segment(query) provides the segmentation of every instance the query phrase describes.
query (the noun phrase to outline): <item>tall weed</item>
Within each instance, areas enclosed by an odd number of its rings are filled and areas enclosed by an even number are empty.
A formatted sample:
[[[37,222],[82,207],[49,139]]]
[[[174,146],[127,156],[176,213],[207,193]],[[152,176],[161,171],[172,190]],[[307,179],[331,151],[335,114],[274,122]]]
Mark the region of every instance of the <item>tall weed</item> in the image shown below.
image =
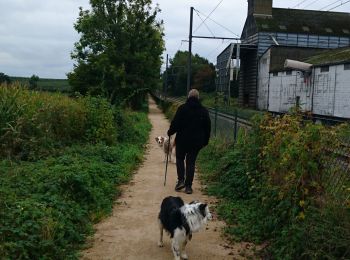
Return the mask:
[[[235,239],[241,239],[253,241],[258,243],[267,240],[268,246],[263,253],[265,257],[275,259],[345,259],[350,257],[350,251],[346,245],[350,244],[349,228],[350,218],[349,202],[350,186],[350,181],[344,167],[334,167],[340,154],[338,151],[347,137],[345,126],[327,127],[303,121],[298,115],[287,115],[280,118],[273,118],[267,115],[262,118],[256,119],[252,130],[247,134],[240,134],[236,145],[224,144],[215,139],[200,155],[198,162],[203,173],[203,180],[209,182],[208,191],[224,199],[218,211],[230,224],[226,231]],[[211,161],[214,157],[215,162]]]
[[[115,145],[97,144],[75,144],[59,150],[55,155],[33,162],[0,160],[0,258],[9,259],[79,259],[78,252],[87,236],[92,233],[92,225],[111,212],[115,198],[119,193],[118,185],[124,183],[130,179],[132,173],[142,159],[145,141],[151,128],[146,114],[133,112],[127,112],[123,114],[122,122],[132,122],[126,127],[117,122],[118,132],[121,136],[120,130],[136,133],[136,136],[130,136],[128,140],[122,140]]]
[[[67,259],[78,258],[76,251],[85,240],[86,236],[92,232],[92,224],[100,219],[111,211],[114,199],[118,192],[117,185],[129,180],[131,173],[142,158],[142,146],[138,144],[125,144],[112,147],[100,144],[99,145],[75,146],[62,151],[61,155],[33,163],[29,162],[13,163],[4,161],[0,162],[0,208],[0,255],[5,259]]]
[[[55,94],[32,91],[26,89],[19,85],[2,85],[0,88],[0,116],[1,120],[0,125],[0,157],[31,160],[45,156],[51,153],[54,148],[74,143],[87,141],[93,143],[103,142],[107,144],[114,144],[116,141],[117,131],[114,118],[113,109],[107,101],[101,98],[82,97],[73,99],[61,94]]]

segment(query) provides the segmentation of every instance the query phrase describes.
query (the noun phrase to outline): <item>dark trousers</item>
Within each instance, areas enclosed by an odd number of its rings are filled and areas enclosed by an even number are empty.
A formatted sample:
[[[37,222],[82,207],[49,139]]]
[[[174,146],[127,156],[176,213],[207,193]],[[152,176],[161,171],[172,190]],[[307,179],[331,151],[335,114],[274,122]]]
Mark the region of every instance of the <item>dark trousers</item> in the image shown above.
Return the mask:
[[[196,159],[200,149],[186,149],[180,146],[176,146],[176,163],[177,169],[178,181],[185,181],[185,185],[191,187],[194,178],[195,164]],[[185,166],[185,159],[186,161],[186,169]]]

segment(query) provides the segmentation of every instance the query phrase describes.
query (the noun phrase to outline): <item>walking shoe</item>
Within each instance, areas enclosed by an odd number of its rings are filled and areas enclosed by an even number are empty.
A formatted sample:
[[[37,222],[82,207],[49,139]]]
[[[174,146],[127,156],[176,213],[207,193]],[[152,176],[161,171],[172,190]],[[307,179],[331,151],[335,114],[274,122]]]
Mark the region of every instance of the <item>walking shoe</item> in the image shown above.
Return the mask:
[[[185,185],[183,181],[178,181],[175,187],[175,191],[179,191],[185,187]]]
[[[192,194],[193,192],[193,191],[191,187],[192,186],[186,186],[185,191],[186,194]]]

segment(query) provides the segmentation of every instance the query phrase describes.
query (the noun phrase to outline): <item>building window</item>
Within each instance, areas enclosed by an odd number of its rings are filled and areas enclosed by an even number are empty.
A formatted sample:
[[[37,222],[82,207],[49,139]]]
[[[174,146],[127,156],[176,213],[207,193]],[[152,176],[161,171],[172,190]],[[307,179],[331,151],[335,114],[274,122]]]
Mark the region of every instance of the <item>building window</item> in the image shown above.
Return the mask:
[[[278,72],[273,72],[273,76],[278,76]]]
[[[282,30],[287,30],[286,26],[284,25],[279,25],[279,28]]]
[[[321,72],[329,72],[329,66],[322,66],[320,69]]]
[[[307,32],[311,31],[310,30],[308,26],[302,26],[303,31]]]
[[[286,71],[286,75],[292,75],[292,71],[291,70],[287,70],[289,71]]]
[[[299,108],[300,106],[300,96],[296,96],[296,107]]]
[[[346,63],[348,64],[344,64],[344,70],[350,70],[350,63]]]

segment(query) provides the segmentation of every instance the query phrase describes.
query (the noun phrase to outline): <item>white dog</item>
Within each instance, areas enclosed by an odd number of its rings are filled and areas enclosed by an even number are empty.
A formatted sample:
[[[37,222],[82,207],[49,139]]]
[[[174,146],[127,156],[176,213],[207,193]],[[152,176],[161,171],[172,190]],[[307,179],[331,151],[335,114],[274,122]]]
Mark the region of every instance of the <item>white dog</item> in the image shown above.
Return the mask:
[[[172,249],[175,259],[175,260],[188,259],[185,249],[187,243],[192,237],[192,232],[197,232],[205,226],[208,219],[209,221],[212,217],[207,204],[201,203],[197,201],[192,202],[189,204],[184,204],[183,200],[179,197],[175,197],[169,196],[164,199],[161,205],[161,209],[159,214],[160,238],[158,245],[163,248],[163,228],[167,231],[172,239]]]
[[[170,142],[170,148],[169,145],[169,138],[167,137],[159,136],[155,138],[156,142],[158,143],[159,147],[163,148],[164,156],[164,163],[166,160],[167,155],[169,152],[169,161],[171,162],[172,153],[174,148],[175,148],[175,142],[173,141]]]

